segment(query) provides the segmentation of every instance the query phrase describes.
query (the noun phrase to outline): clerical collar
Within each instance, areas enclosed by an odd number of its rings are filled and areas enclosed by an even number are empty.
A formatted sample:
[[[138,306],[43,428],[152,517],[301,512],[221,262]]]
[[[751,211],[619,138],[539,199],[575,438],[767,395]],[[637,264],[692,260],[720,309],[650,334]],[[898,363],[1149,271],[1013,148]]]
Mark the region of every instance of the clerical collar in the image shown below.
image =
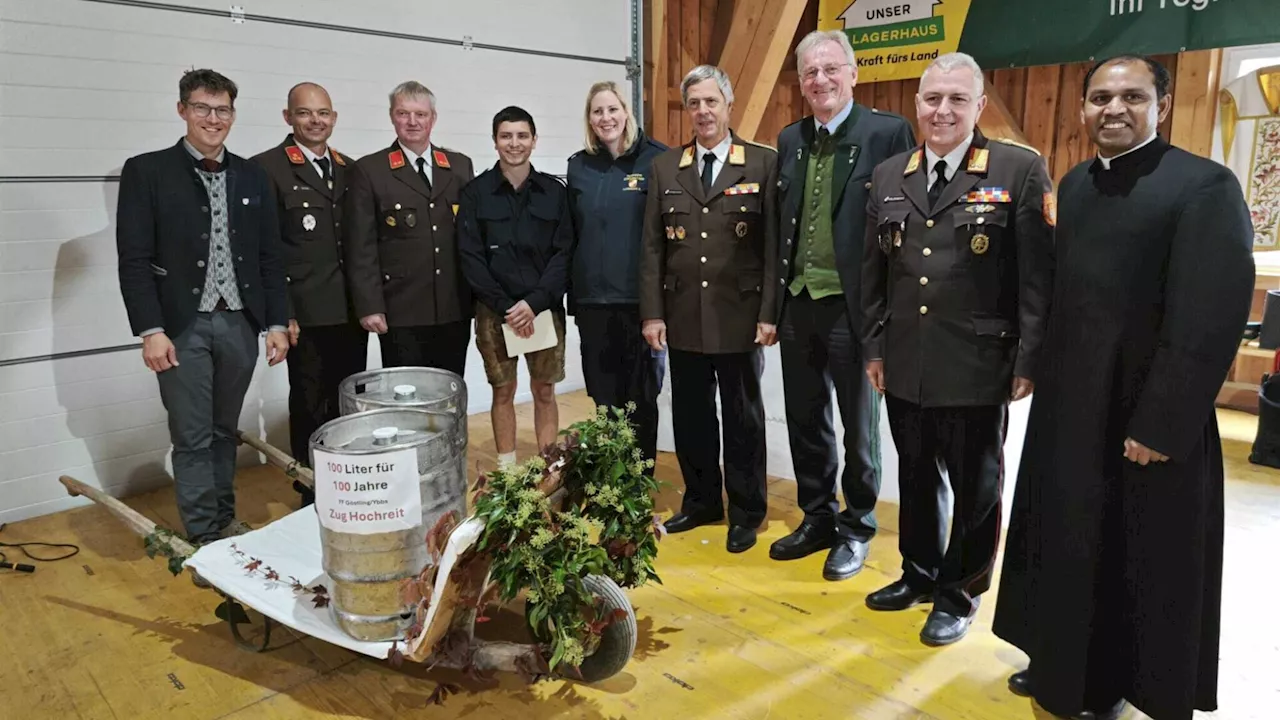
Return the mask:
[[[718,163],[723,167],[728,156],[730,147],[732,143],[732,134],[727,134],[725,138],[716,146],[709,149],[703,148],[699,142],[695,141],[697,166],[700,170],[702,166],[704,156],[708,154],[714,154]]]
[[[1158,136],[1158,132],[1154,132],[1147,140],[1132,148],[1109,158],[1104,157],[1098,152],[1097,157],[1104,169],[1110,170],[1113,162],[1120,158],[1135,152],[1145,147],[1155,141]]]
[[[841,125],[850,115],[853,107],[853,101],[851,98],[843,109],[838,113],[828,122],[824,124],[819,121],[815,115],[814,122],[815,133],[825,126],[829,133],[834,135],[837,130]]]
[[[974,134],[972,131],[963,142],[945,156],[939,156],[925,143],[926,169],[928,173],[932,174],[939,159],[946,160],[946,171],[948,180],[952,179],[965,158],[974,138]]]

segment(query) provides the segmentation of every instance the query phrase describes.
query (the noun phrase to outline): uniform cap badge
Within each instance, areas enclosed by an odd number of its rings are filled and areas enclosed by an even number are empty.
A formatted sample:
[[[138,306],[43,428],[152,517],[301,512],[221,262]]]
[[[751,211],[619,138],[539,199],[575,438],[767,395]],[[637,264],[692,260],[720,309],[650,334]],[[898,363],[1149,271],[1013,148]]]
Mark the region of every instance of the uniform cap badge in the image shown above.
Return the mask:
[[[309,232],[315,229],[316,225],[316,220],[314,216],[308,213],[302,217],[302,225],[305,231]]]

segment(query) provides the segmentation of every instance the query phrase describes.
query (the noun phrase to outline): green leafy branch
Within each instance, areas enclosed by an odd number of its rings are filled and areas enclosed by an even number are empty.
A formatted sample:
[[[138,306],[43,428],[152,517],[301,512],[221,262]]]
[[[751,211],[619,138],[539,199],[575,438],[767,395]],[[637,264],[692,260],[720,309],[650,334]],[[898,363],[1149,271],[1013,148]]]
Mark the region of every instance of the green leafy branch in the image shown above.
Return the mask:
[[[599,407],[595,416],[561,432],[561,440],[521,465],[500,469],[481,477],[474,499],[475,515],[486,522],[476,550],[492,558],[491,575],[502,601],[509,602],[525,590],[527,601],[526,619],[536,639],[548,646],[550,668],[566,665],[576,669],[597,647],[603,631],[619,614],[604,614],[583,580],[588,575],[606,575],[625,587],[639,587],[650,580],[661,581],[653,567],[660,531],[653,513],[656,482],[645,474],[653,462],[642,459],[628,416],[635,408],[630,404],[626,410]],[[564,491],[554,504],[551,496],[558,489]]]

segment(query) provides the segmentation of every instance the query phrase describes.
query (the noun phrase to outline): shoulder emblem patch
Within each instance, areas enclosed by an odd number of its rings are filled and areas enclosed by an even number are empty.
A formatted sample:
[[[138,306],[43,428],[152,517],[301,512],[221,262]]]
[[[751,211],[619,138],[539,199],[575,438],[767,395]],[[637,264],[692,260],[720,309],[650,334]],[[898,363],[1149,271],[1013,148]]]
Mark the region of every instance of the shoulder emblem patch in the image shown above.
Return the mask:
[[[989,158],[989,150],[986,148],[972,148],[970,152],[967,172],[982,174],[988,172]]]
[[[909,175],[919,170],[922,163],[923,155],[923,150],[919,149],[912,154],[908,162],[904,171],[904,176]]]
[[[686,147],[681,157],[679,164],[679,168],[682,169],[686,168],[692,165],[694,161],[694,151],[693,147]]]
[[[745,156],[745,146],[737,144],[732,144],[729,155],[729,165],[745,165],[746,161]]]
[[[286,155],[292,164],[299,165],[305,164],[306,160],[304,155],[300,148],[295,145],[285,148]]]
[[[390,168],[394,170],[405,166],[406,160],[402,151],[397,149],[388,154]]]
[[[1046,192],[1043,196],[1043,215],[1046,222],[1050,227],[1056,227],[1056,199],[1053,192]]]
[[[447,169],[450,168],[450,163],[446,154],[440,150],[433,150],[433,157],[436,167]]]
[[[334,161],[337,165],[345,166],[346,162],[341,153],[331,146],[330,147],[331,153],[333,157]]]

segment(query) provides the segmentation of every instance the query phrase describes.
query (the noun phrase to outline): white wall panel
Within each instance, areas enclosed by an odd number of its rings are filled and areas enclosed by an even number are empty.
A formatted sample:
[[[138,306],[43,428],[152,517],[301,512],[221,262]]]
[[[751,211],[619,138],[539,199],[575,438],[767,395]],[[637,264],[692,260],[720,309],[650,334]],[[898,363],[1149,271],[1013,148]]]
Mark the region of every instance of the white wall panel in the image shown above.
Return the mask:
[[[239,84],[238,115],[227,147],[245,157],[278,144],[288,130],[280,115],[288,88],[305,79],[329,88],[340,117],[331,144],[353,157],[381,150],[395,139],[387,113],[388,93],[398,82],[416,78],[437,94],[440,117],[432,140],[469,155],[480,170],[496,160],[489,133],[492,115],[507,104],[522,105],[536,117],[540,138],[533,162],[541,170],[563,174],[567,157],[580,148],[582,104],[589,84],[607,78],[627,85],[623,61],[630,52],[629,3],[625,0],[553,0],[535,3],[392,0],[265,0],[242,3],[246,13],[383,32],[456,40],[603,59],[610,62],[570,59],[256,21],[235,24],[228,18],[86,0],[0,0],[0,523],[71,507],[84,501],[67,497],[56,479],[65,473],[115,494],[129,494],[170,481],[166,419],[154,375],[142,365],[138,349],[82,356],[68,354],[134,344],[118,290],[114,220],[118,173],[127,157],[173,145],[185,131],[176,109],[178,78],[189,67],[215,67]],[[287,366],[268,369],[262,356],[241,414],[240,427],[287,449]],[[471,412],[487,411],[492,398],[474,342],[469,350],[467,379]],[[569,322],[565,391],[583,387],[577,331]],[[227,12],[227,2],[164,3]],[[519,402],[529,400],[527,371],[521,365]],[[381,364],[376,339],[368,347],[371,368]],[[257,454],[241,448],[243,462],[259,462]],[[58,359],[5,364],[48,355]]]

